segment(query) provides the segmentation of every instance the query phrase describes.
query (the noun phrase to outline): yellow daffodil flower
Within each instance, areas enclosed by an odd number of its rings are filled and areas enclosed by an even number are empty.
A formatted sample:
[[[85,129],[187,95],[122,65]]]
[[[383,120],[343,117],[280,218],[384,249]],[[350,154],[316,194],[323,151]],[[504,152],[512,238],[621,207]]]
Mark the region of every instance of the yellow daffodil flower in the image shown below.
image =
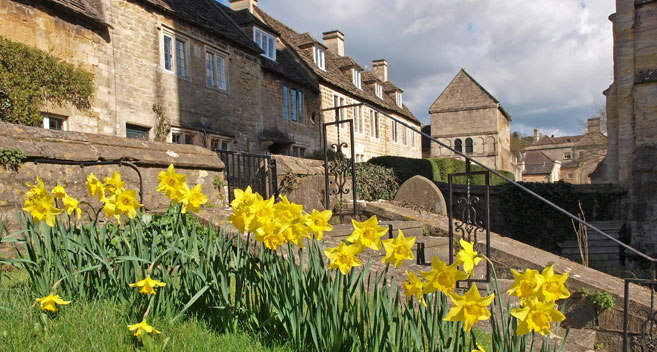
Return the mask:
[[[447,293],[454,304],[443,320],[448,321],[464,321],[463,329],[469,333],[473,325],[479,321],[490,319],[491,314],[487,307],[492,303],[495,295],[493,294],[486,297],[481,297],[475,283],[462,297],[452,292]]]
[[[177,174],[175,171],[174,165],[170,164],[166,172],[164,171],[159,172],[158,176],[159,184],[156,190],[163,193],[175,203],[178,203],[181,195],[180,191],[182,187],[186,182],[186,176],[181,174]]]
[[[67,195],[63,198],[63,204],[67,214],[70,216],[74,210],[76,212],[76,216],[79,221],[81,217],[81,210],[79,207],[79,201],[74,198]]]
[[[337,247],[324,250],[325,254],[331,261],[328,267],[330,269],[338,268],[343,275],[347,275],[353,266],[361,266],[362,264],[360,260],[355,256],[361,251],[361,247],[355,244],[347,245],[342,241]]]
[[[460,239],[460,244],[462,248],[457,254],[456,257],[458,261],[463,267],[464,272],[472,277],[474,268],[482,259],[474,249],[474,242],[470,242]]]
[[[46,223],[49,227],[55,227],[55,217],[64,211],[55,207],[55,199],[50,193],[46,193],[38,198],[31,199],[27,198],[23,210],[29,212],[32,216],[35,222],[39,222],[45,219]]]
[[[141,289],[138,293],[144,294],[148,294],[155,295],[156,293],[154,289],[156,287],[163,287],[167,284],[157,280],[152,280],[149,275],[146,278],[135,283],[132,283],[128,285],[131,287],[140,287]]]
[[[538,294],[545,280],[541,274],[539,274],[537,270],[529,269],[526,270],[521,274],[512,268],[511,270],[514,276],[514,282],[511,287],[507,292],[511,295],[515,296],[522,300]]]
[[[532,331],[535,331],[543,335],[550,333],[550,326],[551,322],[560,322],[564,320],[565,316],[555,308],[554,301],[541,302],[537,297],[530,297],[522,302],[522,307],[511,310],[511,315],[518,319],[518,324],[517,331],[518,335],[525,335]]]
[[[240,234],[244,233],[250,226],[251,221],[255,218],[255,214],[248,212],[242,211],[238,211],[234,209],[232,214],[229,217],[229,222],[233,224],[238,230]]]
[[[420,277],[419,277],[413,272],[405,271],[408,281],[403,283],[406,296],[410,300],[415,295],[416,299],[426,307],[427,305],[424,298],[423,290],[424,284]]]
[[[420,271],[420,274],[427,280],[424,285],[423,292],[425,294],[440,291],[446,293],[452,292],[456,285],[456,281],[467,279],[468,275],[458,270],[457,265],[458,265],[457,261],[448,266],[447,264],[436,257],[434,257],[432,261],[432,270],[426,272]]]
[[[380,238],[388,232],[387,228],[378,226],[378,220],[375,215],[363,222],[358,222],[352,219],[352,222],[354,229],[353,233],[345,240],[363,247],[367,247],[377,251],[382,249],[382,244]]]
[[[250,186],[246,186],[248,187],[244,190],[238,189],[234,189],[234,199],[230,204],[234,211],[236,208],[247,207],[251,205],[255,199],[255,196]]]
[[[568,272],[560,275],[554,273],[553,264],[543,269],[542,273],[541,273],[545,281],[542,286],[540,291],[540,295],[544,301],[555,301],[566,298],[570,297],[570,293],[566,287],[565,288],[565,283],[568,278],[569,274]]]
[[[185,182],[182,189],[182,195],[180,199],[180,203],[182,203],[181,213],[185,213],[189,210],[197,214],[200,209],[200,206],[208,201],[208,199],[202,192],[202,188],[201,184],[195,185],[190,191]]]
[[[286,242],[285,236],[281,231],[285,229],[278,221],[273,219],[257,229],[256,234],[256,241],[262,242],[265,246],[267,248],[271,250],[276,250],[282,245]]]
[[[103,183],[91,172],[87,177],[87,188],[91,197],[97,196],[102,203],[105,199],[105,187]]]
[[[313,212],[308,216],[306,224],[308,227],[308,231],[314,234],[314,237],[318,240],[322,240],[324,232],[329,232],[333,230],[333,226],[329,224],[329,220],[331,219],[332,215],[332,210],[325,210],[320,212],[313,208]]]
[[[48,193],[43,182],[40,178],[41,177],[37,176],[37,184],[33,185],[28,182],[27,185],[30,188],[25,194],[26,199],[36,199],[44,197]]]
[[[412,248],[415,243],[416,239],[415,237],[405,238],[401,229],[399,229],[397,238],[381,241],[386,252],[386,256],[382,260],[383,263],[392,263],[396,269],[402,264],[403,260],[410,260],[414,259]]]
[[[301,218],[298,218],[288,223],[283,233],[285,237],[287,242],[294,243],[300,248],[304,249],[303,241],[305,237],[309,237],[307,228],[305,226],[305,219]]]
[[[151,333],[160,334],[160,331],[154,329],[151,325],[147,324],[146,320],[145,319],[140,322],[140,323],[132,325],[128,325],[129,332],[130,331],[136,331],[133,336],[141,336],[143,331],[147,333]]]
[[[249,222],[248,230],[252,233],[256,233],[258,228],[262,227],[267,223],[271,221],[274,216],[274,209],[273,205],[275,200],[273,196],[265,201],[259,194],[256,194],[256,198],[255,200],[248,210],[248,212],[253,214],[252,221]]]
[[[64,188],[58,183],[57,184],[51,191],[52,194],[58,199],[62,199],[67,196],[67,194]]]
[[[303,212],[303,206],[301,205],[290,202],[289,201],[286,196],[279,196],[280,200],[278,203],[274,204],[275,216],[283,222],[291,222],[296,219],[302,216]]]
[[[110,195],[116,194],[120,192],[124,192],[125,191],[124,187],[125,183],[122,179],[120,173],[116,171],[114,171],[112,175],[112,177],[106,177],[104,181],[105,181],[105,187],[108,191]]]
[[[137,202],[137,193],[135,190],[123,191],[118,191],[117,189],[115,204],[115,213],[122,214],[126,214],[131,220],[135,217],[137,213],[137,209],[144,205]]]
[[[476,349],[472,350],[472,352],[486,352],[483,346],[478,343],[476,343]]]
[[[37,298],[34,303],[33,306],[39,303],[41,310],[47,310],[51,312],[55,312],[58,310],[57,305],[66,305],[72,302],[70,301],[65,301],[58,295],[54,295],[51,292],[48,296],[41,298]]]

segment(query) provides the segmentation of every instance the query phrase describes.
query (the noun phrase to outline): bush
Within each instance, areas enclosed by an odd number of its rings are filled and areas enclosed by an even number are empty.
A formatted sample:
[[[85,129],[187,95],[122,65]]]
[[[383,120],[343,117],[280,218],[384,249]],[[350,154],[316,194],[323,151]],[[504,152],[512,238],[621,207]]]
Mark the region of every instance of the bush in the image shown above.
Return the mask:
[[[409,158],[394,156],[383,156],[370,159],[367,163],[383,166],[392,169],[400,184],[416,175],[420,175],[431,180],[435,179],[434,176],[434,165],[427,159],[421,159]]]
[[[392,200],[396,194],[399,188],[399,184],[392,169],[382,166],[366,163],[356,163],[356,189],[359,200],[373,201],[381,199]]]
[[[91,98],[94,92],[93,74],[87,71],[67,63],[63,62],[43,51],[0,37],[0,119],[7,122],[35,126],[40,126],[42,119],[40,111],[43,104],[49,103],[61,106],[66,103],[70,103],[76,108],[82,110],[89,109]]]

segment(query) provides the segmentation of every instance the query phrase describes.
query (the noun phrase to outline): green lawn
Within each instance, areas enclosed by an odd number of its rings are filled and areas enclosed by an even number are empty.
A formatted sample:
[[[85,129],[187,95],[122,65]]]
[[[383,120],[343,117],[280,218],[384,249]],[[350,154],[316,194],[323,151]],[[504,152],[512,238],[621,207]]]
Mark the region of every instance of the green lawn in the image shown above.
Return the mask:
[[[25,274],[19,270],[3,274],[0,290],[0,351],[132,351],[145,350],[140,342],[127,330],[127,325],[137,323],[141,320],[127,316],[126,304],[107,301],[82,302],[74,301],[69,305],[64,306],[55,314],[44,314],[36,307],[32,307],[34,299],[27,286]],[[291,351],[279,344],[267,345],[257,337],[241,333],[231,334],[220,334],[213,331],[202,321],[191,319],[185,319],[171,323],[169,317],[149,317],[148,322],[163,333],[154,337],[154,345],[160,349],[168,338],[165,351]]]

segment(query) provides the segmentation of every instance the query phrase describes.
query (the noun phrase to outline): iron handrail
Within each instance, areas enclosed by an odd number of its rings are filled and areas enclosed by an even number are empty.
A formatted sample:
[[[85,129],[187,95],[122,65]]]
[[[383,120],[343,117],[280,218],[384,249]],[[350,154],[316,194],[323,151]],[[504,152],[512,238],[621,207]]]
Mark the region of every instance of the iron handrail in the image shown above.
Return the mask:
[[[352,104],[316,110],[312,113],[313,117],[316,113],[350,107],[357,106],[365,106],[385,116],[434,142],[473,163],[498,176],[527,193],[545,203],[573,220],[590,228],[596,231],[605,237],[633,253],[647,260],[651,263],[651,268],[654,276],[654,269],[657,262],[657,258],[653,258],[642,252],[626,244],[580,218],[557,205],[526,187],[496,171],[486,166],[480,162],[471,158],[464,153],[456,150],[435,138],[411,126],[405,122],[395,117],[381,111],[377,108],[367,103]]]

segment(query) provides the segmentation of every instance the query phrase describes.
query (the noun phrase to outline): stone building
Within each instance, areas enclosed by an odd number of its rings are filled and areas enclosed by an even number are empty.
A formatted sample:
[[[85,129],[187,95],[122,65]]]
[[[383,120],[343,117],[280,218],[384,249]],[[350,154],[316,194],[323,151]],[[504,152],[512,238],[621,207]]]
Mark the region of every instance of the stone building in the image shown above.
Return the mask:
[[[165,140],[175,143],[200,145],[209,148],[232,149],[255,152],[267,151],[302,156],[321,147],[321,122],[327,120],[326,114],[313,119],[312,112],[336,103],[366,102],[383,112],[397,116],[419,126],[412,114],[401,102],[401,91],[386,79],[372,78],[364,72],[361,84],[360,66],[334,53],[322,44],[311,40],[322,54],[322,69],[317,69],[313,56],[316,49],[301,48],[292,40],[299,35],[264,14],[255,16],[257,0],[231,0],[231,9],[212,0],[179,1],[157,0],[0,0],[0,36],[44,50],[61,59],[92,72],[95,76],[96,91],[90,111],[78,111],[68,106],[43,106],[44,127],[127,137],[154,139],[159,119],[153,107],[160,107],[165,119],[173,126]],[[378,118],[367,108],[343,109],[341,117],[354,119],[359,142],[356,147],[360,160],[376,155],[420,153],[419,138],[411,139],[401,126],[390,125],[390,121],[379,116],[379,125],[368,123]],[[378,98],[376,87],[383,87],[386,94]]]
[[[653,254],[657,253],[657,41],[657,0],[636,0],[632,1],[616,0],[616,12],[608,18],[613,24],[614,54],[614,81],[604,93],[607,99],[606,104],[608,147],[606,158],[591,176],[594,182],[601,183],[605,182],[620,184],[628,189],[626,218],[632,235],[632,245]]]
[[[560,137],[540,135],[539,131],[535,128],[532,143],[525,147],[526,154],[522,160],[524,163],[523,180],[530,182],[555,182],[561,180],[571,183],[580,184],[587,184],[591,183],[590,175],[596,168],[605,156],[607,147],[607,138],[601,131],[601,118],[592,118],[587,120],[587,131],[584,135],[564,136]],[[533,180],[534,176],[530,176],[540,168],[539,166],[546,163],[546,158],[550,160],[553,166],[551,178],[543,180]],[[554,172],[558,161],[558,171]]]
[[[319,42],[308,33],[299,33],[270,16],[257,6],[257,0],[231,0],[231,7],[235,10],[243,9],[273,28],[280,35],[277,39],[282,48],[293,52],[306,69],[317,77],[319,94],[319,109],[364,103],[369,106],[356,106],[340,109],[337,114],[333,111],[325,111],[312,116],[314,122],[320,127],[322,123],[353,119],[355,137],[355,148],[356,162],[366,161],[373,157],[387,155],[393,155],[417,158],[422,156],[420,135],[414,132],[384,115],[390,115],[419,130],[421,124],[403,103],[403,91],[388,79],[388,65],[386,60],[373,60],[371,71],[366,71],[352,58],[345,55],[345,41],[344,34],[337,30],[323,33],[323,41]],[[339,134],[342,142],[350,143],[346,123],[338,127],[327,128],[327,139],[329,145],[337,143]],[[351,153],[348,148],[345,153]]]
[[[431,106],[429,111],[431,115],[431,135],[447,145],[470,156],[490,168],[504,170],[512,172],[518,181],[522,176],[516,158],[511,151],[510,144],[510,127],[511,117],[495,98],[488,92],[462,68]],[[443,158],[463,158],[447,149],[433,142],[431,149],[431,156]]]

